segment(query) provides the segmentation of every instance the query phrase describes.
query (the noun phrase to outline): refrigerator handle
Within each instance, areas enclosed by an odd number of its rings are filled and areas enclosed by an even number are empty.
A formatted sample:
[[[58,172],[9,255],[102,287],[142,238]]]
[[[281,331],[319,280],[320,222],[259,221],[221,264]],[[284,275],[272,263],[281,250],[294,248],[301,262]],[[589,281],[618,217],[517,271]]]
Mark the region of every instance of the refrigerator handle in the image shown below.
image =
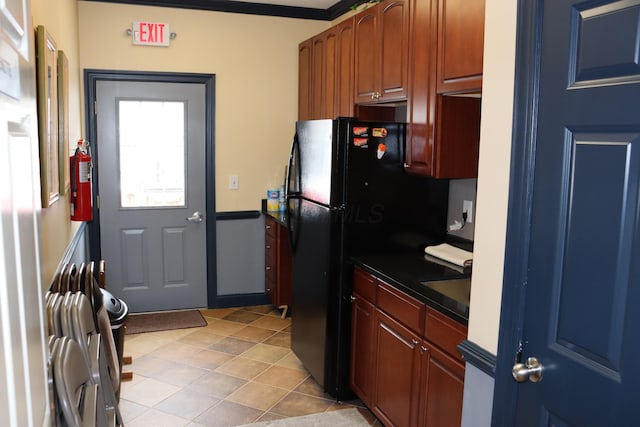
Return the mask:
[[[293,207],[292,209],[290,200],[298,195],[298,193],[292,194],[290,185],[292,173],[296,182],[299,180],[299,174],[300,176],[298,153],[299,139],[296,131],[292,142],[285,180],[285,194],[287,215],[285,216],[285,220],[289,244],[292,254],[295,254],[296,247],[295,243],[294,234],[295,231],[292,225],[292,217],[295,213]],[[295,190],[299,190],[299,188],[295,188]]]
[[[298,169],[297,165],[299,162],[297,158],[298,154],[298,149],[299,141],[297,131],[293,138],[288,162],[286,172],[285,183],[285,193],[287,200],[290,196],[291,190],[291,182],[292,172],[294,175],[294,179],[299,180],[299,170],[292,171],[292,169]]]

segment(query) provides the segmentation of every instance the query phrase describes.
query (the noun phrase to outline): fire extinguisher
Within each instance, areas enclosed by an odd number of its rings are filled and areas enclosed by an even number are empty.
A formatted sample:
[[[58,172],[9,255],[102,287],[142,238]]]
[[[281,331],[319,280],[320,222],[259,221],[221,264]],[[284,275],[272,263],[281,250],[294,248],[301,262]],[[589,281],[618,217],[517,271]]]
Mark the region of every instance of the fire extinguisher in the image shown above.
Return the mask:
[[[88,140],[79,139],[77,145],[75,152],[70,158],[71,184],[71,193],[70,200],[71,220],[80,221],[92,221],[92,185],[91,181],[92,169],[92,159],[90,153]]]

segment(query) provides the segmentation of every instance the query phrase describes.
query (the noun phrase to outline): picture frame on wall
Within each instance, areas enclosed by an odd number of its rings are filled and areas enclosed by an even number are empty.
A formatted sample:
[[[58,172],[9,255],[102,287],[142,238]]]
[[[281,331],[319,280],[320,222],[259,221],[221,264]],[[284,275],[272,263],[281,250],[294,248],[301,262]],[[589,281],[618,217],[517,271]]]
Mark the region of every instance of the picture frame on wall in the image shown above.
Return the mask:
[[[58,50],[57,59],[58,113],[58,136],[59,166],[59,191],[60,195],[66,195],[70,188],[69,145],[70,147],[69,134],[69,71],[68,60],[63,50]]]
[[[36,31],[36,57],[38,128],[40,146],[41,203],[43,208],[47,208],[57,201],[60,195],[58,128],[58,104],[57,89],[58,85],[57,72],[57,48],[55,42],[43,26],[37,26]]]

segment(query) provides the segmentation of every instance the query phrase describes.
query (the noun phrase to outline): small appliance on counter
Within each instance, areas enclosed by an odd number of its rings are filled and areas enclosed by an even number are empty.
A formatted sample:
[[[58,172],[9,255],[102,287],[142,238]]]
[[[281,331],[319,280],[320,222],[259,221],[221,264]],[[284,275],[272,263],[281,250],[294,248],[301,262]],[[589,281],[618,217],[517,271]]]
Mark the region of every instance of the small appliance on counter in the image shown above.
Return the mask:
[[[424,251],[424,245],[411,248],[398,243],[412,241],[405,236],[424,236],[424,244],[444,241],[446,227],[448,196],[448,181],[409,175],[404,171],[405,123],[360,122],[354,119],[340,118],[333,120],[298,121],[290,155],[285,191],[287,198],[287,225],[292,255],[292,321],[291,348],[325,391],[340,400],[351,397],[348,378],[353,266],[351,259],[354,255],[394,253],[411,249],[415,252]]]

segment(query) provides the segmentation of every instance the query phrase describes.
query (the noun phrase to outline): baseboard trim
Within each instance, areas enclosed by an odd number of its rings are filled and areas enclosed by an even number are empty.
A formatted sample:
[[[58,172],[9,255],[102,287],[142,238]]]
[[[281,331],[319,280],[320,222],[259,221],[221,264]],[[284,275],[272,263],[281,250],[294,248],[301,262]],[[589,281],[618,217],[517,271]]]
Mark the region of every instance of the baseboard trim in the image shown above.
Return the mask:
[[[216,307],[208,307],[211,308],[218,308],[241,307],[259,305],[265,305],[270,303],[265,293],[257,293],[253,294],[244,294],[222,295],[218,295],[216,298]]]
[[[461,352],[465,359],[465,361],[493,378],[495,377],[495,373],[497,357],[476,344],[468,340],[464,340],[457,348]]]
[[[255,219],[260,217],[260,211],[229,211],[225,212],[216,212],[216,221],[227,220],[234,220],[251,219]]]

